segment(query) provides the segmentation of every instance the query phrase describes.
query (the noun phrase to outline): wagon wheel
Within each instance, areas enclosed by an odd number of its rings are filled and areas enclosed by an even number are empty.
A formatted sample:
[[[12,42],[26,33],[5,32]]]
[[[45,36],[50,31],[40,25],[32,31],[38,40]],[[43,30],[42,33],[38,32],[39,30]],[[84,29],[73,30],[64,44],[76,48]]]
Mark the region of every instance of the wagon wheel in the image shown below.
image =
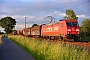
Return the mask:
[[[55,40],[58,40],[60,38],[57,36],[55,36]]]
[[[64,37],[60,36],[60,40],[63,40],[63,38]]]
[[[74,37],[73,41],[74,40],[76,43],[78,41],[78,37]]]

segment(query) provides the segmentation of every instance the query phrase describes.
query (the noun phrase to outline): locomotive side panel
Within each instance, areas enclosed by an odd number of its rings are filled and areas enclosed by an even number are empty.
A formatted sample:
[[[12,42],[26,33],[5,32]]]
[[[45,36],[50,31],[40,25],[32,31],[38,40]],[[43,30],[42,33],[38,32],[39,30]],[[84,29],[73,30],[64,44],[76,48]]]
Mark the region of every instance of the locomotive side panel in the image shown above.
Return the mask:
[[[67,33],[67,29],[66,22],[64,21],[58,21],[60,22],[50,25],[43,25],[42,28],[42,35],[45,36],[60,36],[65,37],[65,36]]]
[[[65,37],[66,33],[67,35],[67,30],[66,21],[64,20],[59,22],[60,24],[60,36]]]
[[[59,36],[60,34],[60,26],[59,22],[51,25],[44,25],[42,26],[42,30],[41,33],[42,31],[42,36]]]

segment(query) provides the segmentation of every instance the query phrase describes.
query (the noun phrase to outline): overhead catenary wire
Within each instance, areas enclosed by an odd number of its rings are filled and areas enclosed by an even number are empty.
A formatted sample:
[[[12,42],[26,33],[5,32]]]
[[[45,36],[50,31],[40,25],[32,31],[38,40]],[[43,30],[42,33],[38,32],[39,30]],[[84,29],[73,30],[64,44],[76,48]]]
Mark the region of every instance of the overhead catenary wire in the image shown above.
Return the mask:
[[[65,12],[65,8],[66,8],[71,5],[73,6],[70,6],[72,7],[67,9],[73,9],[71,10],[75,9],[75,12],[77,10],[80,9],[82,9],[77,7],[81,6],[83,6],[90,3],[90,0],[87,1],[76,5],[73,5],[75,2],[71,2],[66,4],[59,8],[62,14],[63,13]],[[83,10],[85,9],[79,11],[83,13],[81,14],[85,13],[89,13],[89,11],[90,9],[85,10],[87,9]],[[57,10],[56,11],[59,13]],[[86,15],[89,16],[90,16],[90,15]],[[78,8],[78,9],[76,9],[77,8]],[[54,9],[54,11],[55,11],[55,10]]]
[[[86,2],[81,4],[71,8],[71,9],[74,8],[78,7],[85,4],[90,3],[89,1]]]
[[[72,7],[68,9],[74,9],[80,6],[84,5],[88,3],[90,3],[90,0],[88,1],[83,3]],[[62,9],[66,7],[68,7],[68,6],[73,4],[73,2],[66,4],[59,9]],[[63,12],[65,11],[61,10],[59,11]],[[80,9],[80,8],[79,7],[79,9]],[[83,10],[82,9],[82,11],[83,11]]]
[[[78,7],[81,6],[85,5],[90,3],[90,0],[81,4],[79,4],[68,9],[72,9],[72,10]],[[87,9],[82,9],[84,10],[81,10],[79,11],[83,13],[87,12],[88,14],[90,9],[85,10]],[[67,6],[66,6],[61,7],[64,8],[68,6],[68,5],[73,5],[69,3],[70,4],[66,4]],[[90,16],[90,15],[86,15],[89,16]],[[81,8],[77,8],[79,9]],[[82,11],[83,11],[84,12],[82,12]],[[77,10],[77,9],[76,9],[76,10]]]

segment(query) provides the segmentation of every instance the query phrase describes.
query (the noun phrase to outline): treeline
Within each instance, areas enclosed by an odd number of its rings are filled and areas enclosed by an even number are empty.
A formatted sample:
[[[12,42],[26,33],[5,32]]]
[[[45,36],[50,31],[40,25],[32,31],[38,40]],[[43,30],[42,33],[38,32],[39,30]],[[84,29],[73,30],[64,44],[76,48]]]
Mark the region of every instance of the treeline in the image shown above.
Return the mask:
[[[84,39],[88,39],[90,42],[90,18],[88,19],[84,19],[81,26],[81,38]]]

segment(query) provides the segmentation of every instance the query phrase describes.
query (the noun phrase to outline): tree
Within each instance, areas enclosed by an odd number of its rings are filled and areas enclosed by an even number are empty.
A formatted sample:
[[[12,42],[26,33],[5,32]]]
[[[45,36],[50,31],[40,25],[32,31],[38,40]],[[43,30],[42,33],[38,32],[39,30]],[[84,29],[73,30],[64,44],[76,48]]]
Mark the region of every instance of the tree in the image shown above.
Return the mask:
[[[66,16],[63,18],[68,19],[74,20],[72,19],[77,20],[78,20],[78,16],[77,18],[76,15],[73,10],[69,9],[67,10],[66,11]]]
[[[1,18],[0,22],[0,26],[6,30],[4,30],[7,34],[11,33],[13,28],[15,27],[16,23],[15,19],[14,19],[11,17],[3,17],[5,18]]]
[[[33,24],[32,27],[37,26],[39,25],[37,24]]]
[[[81,26],[81,32],[84,32],[82,33],[88,37],[90,36],[90,19],[84,19]]]

